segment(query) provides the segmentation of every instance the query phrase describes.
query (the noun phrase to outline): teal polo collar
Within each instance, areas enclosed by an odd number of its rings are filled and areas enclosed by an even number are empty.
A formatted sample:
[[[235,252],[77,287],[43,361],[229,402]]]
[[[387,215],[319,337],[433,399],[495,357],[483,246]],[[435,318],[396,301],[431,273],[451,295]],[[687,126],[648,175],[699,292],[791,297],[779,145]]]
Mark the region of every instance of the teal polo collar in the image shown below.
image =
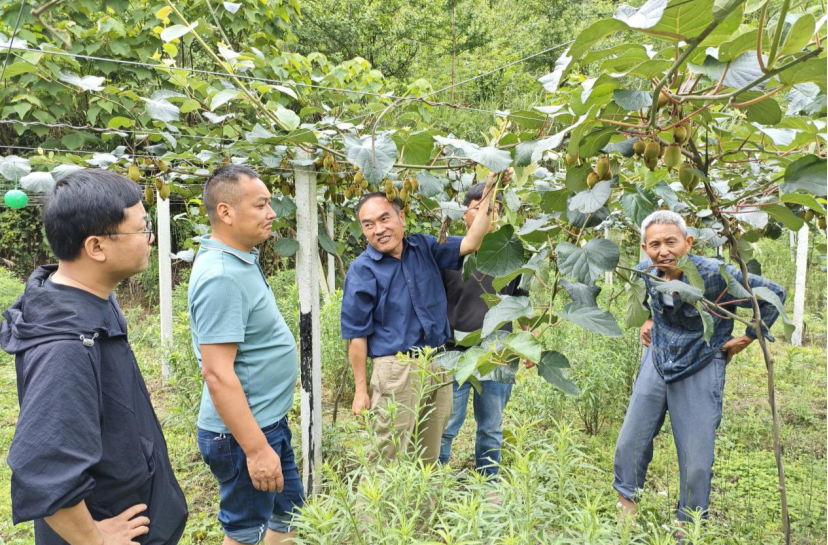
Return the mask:
[[[248,253],[232,247],[218,241],[212,240],[211,235],[206,235],[201,237],[201,249],[207,251],[220,251],[234,256],[240,260],[248,264],[253,265],[257,263],[259,254],[258,249],[254,248]]]

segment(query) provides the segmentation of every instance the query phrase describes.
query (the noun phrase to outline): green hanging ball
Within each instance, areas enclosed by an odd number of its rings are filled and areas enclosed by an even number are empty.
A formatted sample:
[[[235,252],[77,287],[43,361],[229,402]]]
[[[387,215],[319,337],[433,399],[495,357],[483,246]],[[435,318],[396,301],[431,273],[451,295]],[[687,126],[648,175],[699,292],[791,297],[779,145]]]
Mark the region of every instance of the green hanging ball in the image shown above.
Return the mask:
[[[7,191],[4,196],[4,201],[7,207],[11,209],[18,209],[22,208],[26,206],[28,202],[28,197],[26,193],[18,189]]]

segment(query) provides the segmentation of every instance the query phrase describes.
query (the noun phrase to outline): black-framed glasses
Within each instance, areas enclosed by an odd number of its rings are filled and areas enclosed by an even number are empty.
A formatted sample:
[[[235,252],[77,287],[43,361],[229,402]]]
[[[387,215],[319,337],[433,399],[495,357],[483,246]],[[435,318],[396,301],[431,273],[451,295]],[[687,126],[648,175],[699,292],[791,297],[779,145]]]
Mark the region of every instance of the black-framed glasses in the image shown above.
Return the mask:
[[[153,234],[153,225],[151,220],[146,220],[145,228],[141,231],[135,232],[123,232],[111,233],[105,236],[121,235],[142,234],[146,236],[148,244],[152,241]]]

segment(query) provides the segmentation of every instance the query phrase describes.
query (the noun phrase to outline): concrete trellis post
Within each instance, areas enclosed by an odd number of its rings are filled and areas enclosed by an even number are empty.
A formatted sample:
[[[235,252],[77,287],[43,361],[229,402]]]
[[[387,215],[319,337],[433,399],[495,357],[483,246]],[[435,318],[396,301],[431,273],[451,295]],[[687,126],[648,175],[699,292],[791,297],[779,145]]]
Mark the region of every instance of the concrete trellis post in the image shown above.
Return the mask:
[[[335,268],[335,257],[328,253],[327,264],[327,274],[328,290],[331,295],[333,295],[335,291],[335,277],[336,273]],[[328,207],[327,222],[326,220],[327,234],[332,241],[335,240],[335,223],[334,225],[335,217],[334,206],[332,202]]]
[[[159,277],[160,315],[161,337],[163,349],[162,354],[162,374],[163,378],[169,378],[170,374],[166,353],[173,343],[172,277],[171,248],[170,213],[170,199],[162,199],[156,191],[157,213],[156,223],[157,225]]]
[[[806,222],[797,234],[796,268],[793,321],[796,328],[792,336],[791,343],[794,346],[801,346],[802,342],[804,321],[804,310],[806,291],[807,267],[807,261],[809,245],[809,228]]]
[[[303,462],[303,482],[307,494],[313,494],[320,488],[315,469],[321,462],[322,409],[321,404],[321,366],[318,233],[317,212],[317,181],[315,169],[311,166],[298,166],[295,171],[297,236],[300,247],[296,255],[296,264],[300,317],[299,324],[302,446]],[[297,159],[307,159],[310,155],[297,149]]]

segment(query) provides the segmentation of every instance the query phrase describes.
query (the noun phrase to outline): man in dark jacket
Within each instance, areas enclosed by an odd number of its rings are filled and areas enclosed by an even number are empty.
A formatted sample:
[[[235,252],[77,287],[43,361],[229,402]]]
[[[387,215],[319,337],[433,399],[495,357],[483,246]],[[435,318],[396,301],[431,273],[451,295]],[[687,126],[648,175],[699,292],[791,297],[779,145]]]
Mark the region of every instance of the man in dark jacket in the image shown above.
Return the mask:
[[[503,411],[510,398],[516,374],[514,367],[501,366],[482,377],[475,371],[474,375],[481,383],[481,391],[473,393],[473,408],[476,425],[475,448],[475,459],[476,471],[492,478],[498,474],[501,455]],[[443,270],[442,275],[448,302],[448,316],[451,329],[451,337],[446,343],[446,350],[466,351],[464,347],[455,344],[457,332],[471,332],[482,328],[485,316],[489,309],[482,296],[486,294],[494,294],[493,278],[476,271],[464,282],[461,271]],[[453,384],[453,402],[452,411],[442,437],[439,461],[445,465],[449,462],[453,440],[458,434],[466,418],[468,402],[472,389],[471,382],[467,381],[460,386],[455,380]],[[479,183],[471,186],[464,199],[464,205],[468,208],[463,217],[468,229],[473,222],[483,195],[484,184]],[[520,287],[522,277],[518,276],[499,291],[500,295],[527,297],[530,293]],[[503,330],[512,332],[512,323],[503,326]],[[500,203],[494,213],[496,220]]]
[[[36,545],[165,545],[178,543],[187,520],[187,506],[170,465],[166,444],[136,360],[128,342],[126,321],[112,292],[118,283],[147,268],[153,235],[141,198],[141,187],[128,179],[105,170],[84,170],[60,179],[42,213],[46,236],[60,264],[40,267],[32,274],[20,299],[2,315],[6,318],[0,326],[0,346],[15,357],[20,410],[15,434],[7,459],[12,471],[11,493],[14,524],[34,519]]]

